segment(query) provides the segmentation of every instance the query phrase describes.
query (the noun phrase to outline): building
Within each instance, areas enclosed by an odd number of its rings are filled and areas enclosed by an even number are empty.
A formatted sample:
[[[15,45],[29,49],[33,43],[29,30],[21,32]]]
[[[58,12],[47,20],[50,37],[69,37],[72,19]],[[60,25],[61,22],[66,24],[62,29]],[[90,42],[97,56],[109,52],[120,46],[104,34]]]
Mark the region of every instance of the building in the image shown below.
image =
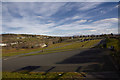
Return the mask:
[[[8,45],[4,43],[0,43],[1,48],[2,47],[6,46]]]
[[[39,45],[43,48],[48,46],[44,43],[43,43]]]

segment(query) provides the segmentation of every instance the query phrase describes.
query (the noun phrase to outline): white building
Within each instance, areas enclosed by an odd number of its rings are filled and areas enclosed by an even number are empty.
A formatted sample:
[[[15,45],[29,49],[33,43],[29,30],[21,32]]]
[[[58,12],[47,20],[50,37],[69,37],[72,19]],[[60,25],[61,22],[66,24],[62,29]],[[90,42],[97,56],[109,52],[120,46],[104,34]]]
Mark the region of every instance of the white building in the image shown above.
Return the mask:
[[[0,46],[4,47],[2,46],[6,46],[8,45],[4,43],[0,43]]]
[[[10,45],[14,45],[19,43],[17,42],[13,42],[15,43],[10,43]]]
[[[42,44],[37,44],[34,46],[38,47],[42,47],[43,48],[48,46],[44,43],[40,43]]]
[[[44,43],[43,43],[39,45],[43,48],[48,46]]]
[[[17,37],[17,39],[25,39],[27,37]]]

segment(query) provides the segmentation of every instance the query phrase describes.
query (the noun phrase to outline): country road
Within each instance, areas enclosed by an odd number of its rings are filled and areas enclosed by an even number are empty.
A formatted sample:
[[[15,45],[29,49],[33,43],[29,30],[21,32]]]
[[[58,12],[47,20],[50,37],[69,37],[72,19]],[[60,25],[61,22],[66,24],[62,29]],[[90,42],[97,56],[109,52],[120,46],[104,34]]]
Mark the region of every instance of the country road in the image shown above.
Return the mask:
[[[105,49],[92,48],[92,49],[77,50],[62,52],[47,54],[39,55],[29,56],[13,58],[14,59],[3,60],[3,71],[8,71],[12,72],[17,71],[28,70],[30,72],[86,72],[88,73],[88,77],[93,77],[93,74],[99,77],[106,77],[111,78],[109,77],[115,78],[119,78],[119,73],[114,65],[114,64],[109,56],[109,50]]]

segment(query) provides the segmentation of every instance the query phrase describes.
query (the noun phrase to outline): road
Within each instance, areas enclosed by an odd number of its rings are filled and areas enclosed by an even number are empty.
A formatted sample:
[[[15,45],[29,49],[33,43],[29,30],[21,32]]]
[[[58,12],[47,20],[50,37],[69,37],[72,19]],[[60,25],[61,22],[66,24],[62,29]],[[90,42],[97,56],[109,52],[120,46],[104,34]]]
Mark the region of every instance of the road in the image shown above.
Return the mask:
[[[7,60],[3,60],[3,71],[8,71],[13,72],[26,70],[30,72],[62,72],[86,72],[89,74],[86,76],[90,77],[94,77],[99,78],[99,77],[108,78],[119,78],[119,73],[114,65],[114,64],[111,58],[110,57],[109,52],[110,54],[109,50],[105,49],[91,48],[92,49],[77,50],[62,52],[53,53],[47,54],[38,55],[30,56],[21,57],[13,58]]]

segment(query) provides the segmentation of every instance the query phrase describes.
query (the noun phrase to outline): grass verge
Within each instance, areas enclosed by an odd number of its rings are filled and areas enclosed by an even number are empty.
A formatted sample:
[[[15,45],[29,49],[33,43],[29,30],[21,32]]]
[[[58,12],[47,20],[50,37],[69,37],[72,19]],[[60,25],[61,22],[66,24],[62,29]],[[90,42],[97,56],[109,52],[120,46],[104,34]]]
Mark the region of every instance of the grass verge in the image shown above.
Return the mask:
[[[112,55],[115,61],[115,63],[116,61],[119,67],[120,67],[120,44],[119,39],[110,38],[106,39],[107,47],[107,48],[111,48],[109,47],[114,46],[114,50],[112,52],[111,50],[111,55]],[[120,68],[119,68],[119,69],[120,69]]]
[[[23,80],[30,79],[28,80],[35,78],[33,79],[37,79],[42,80],[40,79],[44,80],[42,79],[47,80],[49,79],[56,80],[66,79],[64,80],[68,79],[66,80],[73,79],[81,79],[85,78],[86,74],[87,73],[81,72],[82,73],[74,72],[47,72],[49,73],[41,72],[33,72],[27,73],[13,72],[3,72],[2,76],[3,78],[3,80],[10,79],[11,79],[11,80],[16,78],[18,80],[25,79]]]

